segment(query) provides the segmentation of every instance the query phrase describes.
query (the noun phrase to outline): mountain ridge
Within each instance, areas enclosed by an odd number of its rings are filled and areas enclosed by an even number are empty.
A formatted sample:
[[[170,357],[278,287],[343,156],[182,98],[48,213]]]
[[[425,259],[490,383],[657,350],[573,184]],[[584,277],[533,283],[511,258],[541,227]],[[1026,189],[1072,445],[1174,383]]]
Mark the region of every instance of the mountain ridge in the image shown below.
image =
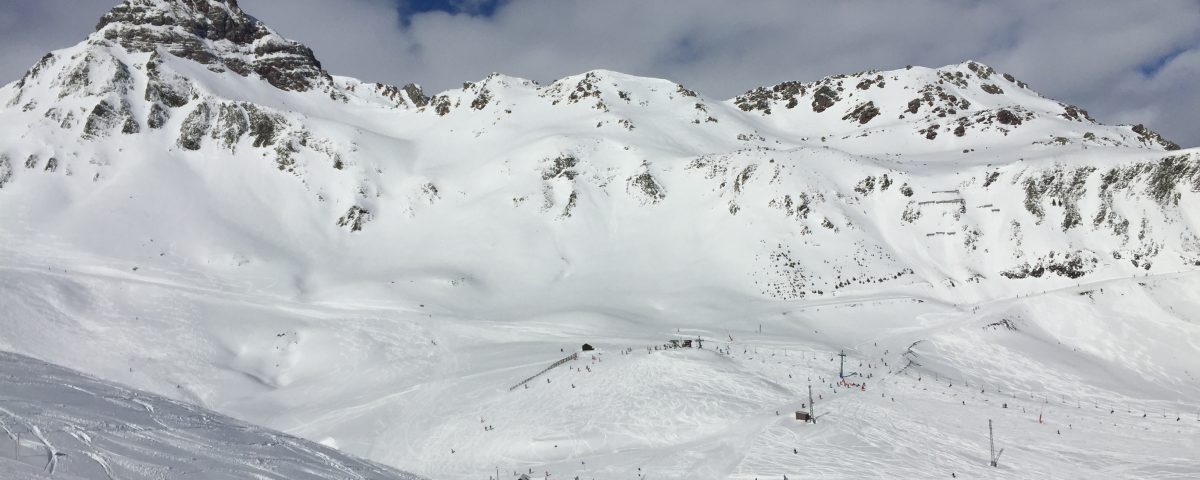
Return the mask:
[[[131,52],[148,52],[163,48],[172,55],[194,61],[215,70],[229,69],[242,76],[255,74],[276,88],[287,91],[304,91],[321,86],[334,100],[344,94],[331,86],[332,79],[309,48],[280,36],[267,26],[242,10],[236,2],[201,0],[129,0],[117,5],[99,20],[93,40],[103,39],[114,42]],[[885,72],[873,71],[835,75],[807,83],[788,81],[769,87],[757,87],[728,100],[743,110],[770,115],[772,105],[778,110],[792,110],[811,89],[813,93],[812,111],[820,113],[838,103],[844,96],[853,97],[854,91],[885,87],[884,73],[894,80],[899,78],[900,70]],[[902,111],[918,115],[922,103],[940,118],[957,114],[956,107],[969,107],[970,101],[945,92],[942,86],[959,88],[977,87],[989,94],[1004,96],[1004,90],[995,82],[1008,83],[1010,87],[1025,90],[1028,86],[1011,75],[998,73],[988,66],[971,60],[932,70],[917,67],[919,72],[937,74],[918,89]],[[415,83],[402,87],[374,84],[375,91],[399,104],[421,107],[429,100]],[[877,116],[880,107],[869,100],[846,110],[842,119],[866,124]],[[961,115],[944,128],[932,122],[922,130],[922,135],[935,135],[940,131],[961,136],[974,122]],[[1133,138],[1169,149],[1180,148],[1140,124],[1131,128]],[[1081,108],[1059,103],[1062,110],[1057,115],[1065,119],[1097,123]],[[1007,110],[999,110],[986,121],[1019,126],[1023,116]],[[557,79],[552,85],[574,78],[606,74],[603,69]],[[17,82],[19,88],[49,60],[48,56]],[[443,99],[433,109],[443,116],[449,107]],[[846,93],[842,82],[854,79],[855,87]],[[477,82],[466,82],[463,87],[487,82],[492,76]],[[679,85],[679,93],[696,93]],[[451,90],[432,97],[445,99]],[[481,97],[477,97],[471,104],[480,105]],[[351,89],[358,81],[347,80]]]

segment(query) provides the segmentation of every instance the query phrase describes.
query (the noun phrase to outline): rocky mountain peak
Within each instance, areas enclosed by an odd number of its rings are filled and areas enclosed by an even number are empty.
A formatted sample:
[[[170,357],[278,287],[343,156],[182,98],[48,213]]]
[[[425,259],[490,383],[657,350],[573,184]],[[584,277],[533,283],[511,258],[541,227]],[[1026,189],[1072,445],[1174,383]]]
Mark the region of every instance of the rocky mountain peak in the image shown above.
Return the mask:
[[[182,28],[199,37],[211,40],[228,40],[238,43],[248,43],[263,35],[265,28],[239,8],[235,0],[126,0],[103,15],[97,25],[96,30],[101,31],[110,24],[118,24],[166,27],[175,26]]]
[[[96,35],[134,52],[152,52],[161,48],[172,55],[201,63],[216,71],[228,70],[243,76],[257,74],[277,88],[292,91],[306,91],[328,82],[329,77],[309,47],[282,37],[260,21],[241,10],[235,0],[126,0],[103,16],[98,23]]]
[[[1006,86],[1011,90],[1026,90],[1028,86],[1011,75],[998,73],[992,68],[974,60],[935,69],[909,66],[902,70],[886,71],[871,70],[856,73],[828,76],[812,82],[788,81],[769,87],[758,87],[734,98],[735,104],[745,112],[757,111],[767,115],[781,109],[792,110],[806,103],[804,110],[810,109],[815,113],[822,113],[850,97],[876,97],[889,90],[914,90],[925,96],[934,96],[951,104],[959,104],[957,110],[970,110],[971,102],[960,102],[965,96],[992,95],[1004,95]],[[933,103],[921,98],[920,102]]]
[[[1130,142],[1150,148],[1171,150],[1179,147],[1141,126],[1121,127],[1119,134],[1106,137],[1087,131],[1100,125],[1084,109],[1044,97],[1011,74],[999,72],[986,64],[970,60],[938,68],[908,67],[890,71],[875,70],[830,76],[811,82],[788,81],[767,87],[758,87],[734,98],[731,103],[745,112],[788,122],[797,130],[809,125],[820,125],[822,130],[810,132],[824,136],[831,131],[857,130],[854,138],[870,136],[882,125],[895,130],[899,124],[907,124],[912,134],[934,143],[947,139],[971,138],[980,133],[1007,137],[1016,132],[1035,130],[1041,138],[1027,138],[1034,143],[1063,145],[1070,142],[1100,145],[1114,145]]]

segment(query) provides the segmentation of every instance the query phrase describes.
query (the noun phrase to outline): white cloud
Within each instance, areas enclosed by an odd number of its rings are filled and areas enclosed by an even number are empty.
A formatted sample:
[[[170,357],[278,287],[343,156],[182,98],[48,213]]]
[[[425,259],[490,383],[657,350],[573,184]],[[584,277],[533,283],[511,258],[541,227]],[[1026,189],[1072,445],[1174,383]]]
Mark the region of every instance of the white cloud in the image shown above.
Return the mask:
[[[0,82],[6,83],[18,78],[39,59],[49,51],[70,46],[84,39],[94,28],[101,15],[116,3],[106,0],[0,0],[0,71]]]
[[[1200,40],[1200,0],[1133,2],[1118,0],[1037,1],[917,0],[906,2],[879,0],[822,2],[787,0],[688,0],[512,0],[503,4],[492,18],[431,12],[414,16],[408,28],[402,28],[393,0],[240,0],[242,6],[289,37],[306,42],[333,73],[392,83],[418,82],[432,90],[452,88],[495,71],[545,81],[598,67],[671,79],[713,96],[729,97],[756,86],[862,70],[900,68],[907,64],[939,66],[974,58],[1017,76],[1045,95],[1079,105],[1104,122],[1144,123],[1183,145],[1200,145],[1200,122],[1193,122],[1200,94],[1187,80],[1195,78]],[[60,27],[33,35],[22,46],[52,41],[40,50],[68,44],[83,31],[58,39]],[[39,54],[0,53],[0,74],[15,79],[14,57],[30,65]],[[40,12],[53,20],[17,18],[19,22],[78,24],[60,19],[67,14]],[[1177,54],[1150,77],[1143,75],[1141,68],[1173,53]],[[107,4],[106,0],[76,0],[75,4]],[[2,14],[0,20],[34,11]],[[13,34],[5,32],[0,37],[8,45]]]

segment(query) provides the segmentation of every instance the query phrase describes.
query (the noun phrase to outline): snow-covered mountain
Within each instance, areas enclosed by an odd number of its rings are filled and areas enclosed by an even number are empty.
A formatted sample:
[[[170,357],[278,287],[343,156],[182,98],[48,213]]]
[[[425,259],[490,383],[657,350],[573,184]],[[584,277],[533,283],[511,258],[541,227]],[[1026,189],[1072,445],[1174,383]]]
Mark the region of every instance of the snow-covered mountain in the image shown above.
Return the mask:
[[[334,449],[240,422],[215,413],[144,392],[135,391],[21,355],[0,352],[0,412],[5,416],[1,425],[10,455],[0,456],[0,478],[27,479],[137,478],[276,479],[418,479],[411,475],[342,454]]]
[[[689,470],[667,461],[657,476],[684,478],[753,477],[777,459],[746,463],[748,447],[773,436],[736,426],[741,443],[665,425],[665,437],[637,428],[616,440],[585,442],[598,426],[564,411],[547,424],[500,393],[535,365],[557,360],[559,348],[593,340],[616,352],[661,342],[683,327],[697,335],[830,352],[851,346],[860,359],[924,353],[923,366],[1002,385],[1049,389],[1169,403],[1198,393],[1194,296],[1164,306],[1161,291],[1184,291],[1199,260],[1200,151],[1176,146],[1145,127],[1100,125],[1082,109],[1040,96],[1022,81],[980,63],[859,73],[757,88],[729,100],[712,99],[672,81],[597,70],[543,84],[498,74],[429,97],[420,87],[374,84],[328,74],[309,48],[281,36],[228,0],[127,0],[104,16],[86,41],[47,55],[22,78],[0,89],[1,347],[189,401],[318,441],[329,439],[351,453],[437,477],[475,478],[493,466],[562,466],[584,456],[623,476],[663,458],[717,451],[711,470]],[[769,389],[788,399],[801,385],[778,386],[759,369],[684,356],[674,366],[629,364],[660,376],[712,370],[707,389]],[[768,408],[778,398],[732,394],[701,416],[717,424]],[[492,408],[510,415],[504,446],[455,421],[489,414]],[[641,389],[590,390],[592,398],[645,399]],[[978,325],[1014,325],[1007,340],[979,336]],[[1107,319],[1066,326],[1048,301],[1083,317]],[[676,386],[690,402],[707,396],[687,383]],[[1108,294],[1138,295],[1134,313]],[[608,414],[662,416],[664,410],[616,411]],[[1160,290],[1122,278],[1157,277]],[[567,391],[537,398],[548,409]],[[1085,287],[1115,283],[1106,294]],[[775,333],[758,335],[764,321]]]

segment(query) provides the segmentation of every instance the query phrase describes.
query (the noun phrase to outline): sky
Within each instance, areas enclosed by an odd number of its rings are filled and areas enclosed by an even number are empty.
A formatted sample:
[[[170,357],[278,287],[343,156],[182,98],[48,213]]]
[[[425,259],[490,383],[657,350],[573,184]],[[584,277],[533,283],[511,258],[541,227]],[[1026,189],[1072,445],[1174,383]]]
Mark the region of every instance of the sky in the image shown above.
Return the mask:
[[[330,73],[391,84],[419,83],[431,94],[498,72],[548,83],[556,78],[600,68],[637,75],[667,78],[712,97],[729,98],[752,88],[792,80],[809,81],[835,74],[918,65],[936,67],[974,59],[1016,76],[1040,94],[1085,108],[1102,123],[1141,123],[1186,147],[1200,144],[1200,0],[906,0],[839,0],[835,1],[773,0],[239,0],[241,6],[285,36],[309,45]],[[13,81],[47,51],[72,45],[91,32],[97,19],[119,0],[0,0],[0,82]]]

